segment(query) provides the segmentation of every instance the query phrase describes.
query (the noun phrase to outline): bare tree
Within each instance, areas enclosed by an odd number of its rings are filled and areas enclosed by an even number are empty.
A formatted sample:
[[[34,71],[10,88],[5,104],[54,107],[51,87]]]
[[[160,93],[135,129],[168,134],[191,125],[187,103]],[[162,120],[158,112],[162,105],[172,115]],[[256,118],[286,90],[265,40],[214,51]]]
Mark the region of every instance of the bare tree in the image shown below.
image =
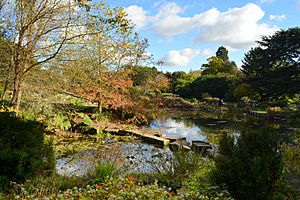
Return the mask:
[[[30,71],[37,66],[46,63],[57,56],[57,55],[62,49],[65,43],[78,35],[74,35],[71,30],[78,26],[76,12],[79,10],[74,0],[11,0],[3,6],[0,17],[5,18],[4,27],[7,36],[11,41],[12,46],[11,49],[13,52],[10,65],[13,73],[13,94],[11,100],[11,102],[15,104],[15,108],[19,109],[22,92],[22,86],[25,78]]]

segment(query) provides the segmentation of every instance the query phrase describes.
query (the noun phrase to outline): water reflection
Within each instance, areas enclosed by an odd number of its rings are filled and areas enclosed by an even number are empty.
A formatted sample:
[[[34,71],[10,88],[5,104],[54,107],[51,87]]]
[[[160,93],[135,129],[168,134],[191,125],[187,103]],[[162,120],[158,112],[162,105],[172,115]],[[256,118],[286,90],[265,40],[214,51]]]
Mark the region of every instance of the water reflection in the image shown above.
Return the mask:
[[[202,131],[200,127],[194,124],[192,120],[176,119],[168,118],[166,119],[159,119],[155,120],[150,124],[150,128],[155,130],[155,129],[160,131],[164,133],[168,136],[176,136],[185,137],[188,142],[195,140],[207,141],[207,137],[206,136],[202,134]]]

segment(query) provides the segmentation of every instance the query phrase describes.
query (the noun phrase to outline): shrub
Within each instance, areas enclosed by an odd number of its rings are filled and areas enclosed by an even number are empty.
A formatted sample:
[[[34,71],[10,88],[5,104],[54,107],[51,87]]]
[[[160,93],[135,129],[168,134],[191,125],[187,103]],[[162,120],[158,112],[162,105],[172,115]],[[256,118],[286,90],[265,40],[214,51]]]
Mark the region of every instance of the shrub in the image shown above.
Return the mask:
[[[58,128],[62,130],[67,130],[71,128],[71,121],[70,117],[64,114],[60,113],[59,113],[57,114],[56,114],[51,118],[47,121],[46,122],[48,126],[48,128],[52,129],[53,128]]]
[[[0,115],[0,190],[8,189],[8,185],[10,181],[18,182],[22,182],[37,172],[44,169],[51,170],[54,168],[53,156],[51,144],[44,142],[44,131],[38,123],[31,121],[24,121],[17,117],[16,117],[14,113],[1,112]]]
[[[82,118],[84,124],[86,124],[88,126],[92,126],[93,124],[93,122],[89,116],[83,113],[77,113],[78,116]]]
[[[181,186],[183,182],[189,175],[194,173],[196,170],[200,168],[202,163],[200,157],[200,155],[192,152],[185,152],[182,150],[174,153],[174,157],[169,160],[171,161],[167,162],[166,162],[165,158],[159,158],[161,159],[157,162],[151,162],[150,164],[153,169],[155,173],[155,177],[159,182],[161,184],[171,188],[174,191]]]
[[[234,93],[235,94],[233,94],[235,98],[240,99],[243,97],[252,97],[253,93],[252,89],[250,85],[245,83],[242,83],[240,84],[235,88]]]
[[[100,161],[100,162],[96,164],[94,172],[89,175],[90,177],[95,179],[96,182],[102,181],[102,180],[111,178],[117,171],[117,166],[115,162],[110,160],[106,160],[108,161]]]
[[[235,142],[234,138],[230,136],[225,136],[220,142],[220,153],[215,160],[216,162],[216,168],[212,176],[215,182],[219,184],[223,184],[225,183],[229,190],[236,199],[250,200],[271,199],[285,189],[278,187],[282,181],[282,176],[283,162],[280,147],[280,138],[278,133],[273,129],[266,127],[250,127],[243,130],[239,139]],[[285,195],[289,194],[281,194]]]
[[[7,100],[0,100],[0,110],[9,110],[7,109],[13,106],[13,105],[14,104]]]
[[[107,112],[103,112],[101,113],[97,112],[93,114],[91,118],[94,119],[95,119],[99,121],[109,122],[111,121],[113,117],[111,113]]]
[[[190,174],[188,178],[184,181],[183,186],[185,192],[184,193],[184,199],[191,199],[208,200],[206,199],[215,200],[219,199],[226,200],[233,200],[233,199],[227,190],[223,190],[219,187],[218,186],[214,186],[209,179],[212,170],[213,170],[214,166],[214,162],[211,160],[206,160],[194,173]]]
[[[79,98],[72,97],[69,99],[69,103],[72,105],[80,107],[85,106],[85,101]]]
[[[270,107],[267,109],[267,113],[272,116],[272,115],[276,115],[275,114],[280,112],[281,111],[281,107],[276,106],[274,107]]]

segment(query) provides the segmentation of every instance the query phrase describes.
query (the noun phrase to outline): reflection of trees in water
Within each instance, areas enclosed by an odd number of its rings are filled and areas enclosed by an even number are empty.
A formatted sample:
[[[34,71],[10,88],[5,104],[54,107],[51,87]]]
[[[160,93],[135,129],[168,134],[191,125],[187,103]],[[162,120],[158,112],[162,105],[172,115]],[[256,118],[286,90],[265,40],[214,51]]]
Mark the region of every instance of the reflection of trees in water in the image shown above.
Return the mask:
[[[203,126],[201,127],[202,133],[205,137],[206,135],[206,137],[210,143],[217,144],[219,144],[219,141],[222,137],[223,136],[227,134],[229,135],[233,135],[234,131],[234,130],[230,128],[227,128],[223,127],[224,128],[217,127],[211,128],[207,126]]]
[[[183,117],[185,118],[182,118],[178,119],[180,118],[174,119],[176,123],[183,123],[185,127],[192,128],[195,126],[195,123],[193,119],[187,118]]]
[[[200,128],[199,134],[205,136],[208,140],[210,142],[217,145],[221,137],[225,134],[234,135],[234,136],[239,135],[240,131],[251,124],[259,123],[268,126],[276,128],[281,128],[280,125],[276,124],[272,121],[258,121],[244,122],[248,118],[239,112],[219,112],[221,111],[216,112],[196,111],[174,111],[159,119],[161,124],[167,124],[168,120],[173,120],[177,124],[183,127],[192,128],[196,127]]]

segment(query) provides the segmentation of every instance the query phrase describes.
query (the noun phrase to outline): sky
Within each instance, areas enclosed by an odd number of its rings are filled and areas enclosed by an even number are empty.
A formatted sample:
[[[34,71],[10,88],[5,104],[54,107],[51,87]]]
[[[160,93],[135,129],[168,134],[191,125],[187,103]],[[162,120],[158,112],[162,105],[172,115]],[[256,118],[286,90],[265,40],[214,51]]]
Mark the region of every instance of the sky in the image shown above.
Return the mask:
[[[230,60],[235,61],[239,67],[242,65],[242,60],[246,52],[256,45],[255,41],[259,41],[262,35],[271,35],[281,29],[286,29],[293,27],[300,26],[300,0],[213,0],[111,0],[107,0],[108,5],[123,7],[128,14],[127,18],[135,25],[134,31],[139,33],[141,37],[146,37],[149,41],[149,45],[148,52],[152,54],[155,60],[163,60],[163,65],[156,67],[160,70],[165,71],[184,71],[199,70],[202,64],[207,62],[207,58],[214,55],[220,45],[228,48]]]

